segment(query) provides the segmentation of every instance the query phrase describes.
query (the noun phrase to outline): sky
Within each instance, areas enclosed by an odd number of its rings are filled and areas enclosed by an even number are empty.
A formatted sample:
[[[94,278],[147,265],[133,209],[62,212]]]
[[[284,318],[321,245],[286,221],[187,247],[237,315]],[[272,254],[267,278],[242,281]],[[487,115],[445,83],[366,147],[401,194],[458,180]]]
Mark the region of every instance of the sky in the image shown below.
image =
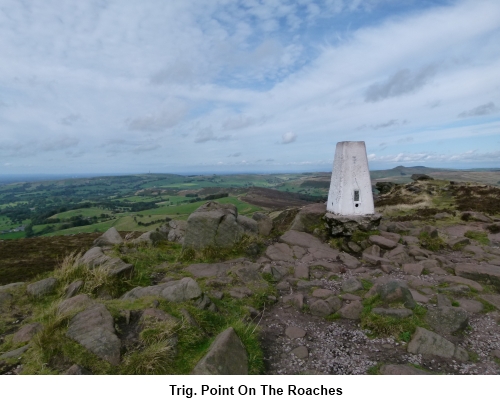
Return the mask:
[[[300,172],[331,170],[337,141],[365,141],[370,169],[391,168],[400,165],[451,168],[500,167],[500,0],[145,0],[0,0],[0,175],[47,173],[149,173]]]

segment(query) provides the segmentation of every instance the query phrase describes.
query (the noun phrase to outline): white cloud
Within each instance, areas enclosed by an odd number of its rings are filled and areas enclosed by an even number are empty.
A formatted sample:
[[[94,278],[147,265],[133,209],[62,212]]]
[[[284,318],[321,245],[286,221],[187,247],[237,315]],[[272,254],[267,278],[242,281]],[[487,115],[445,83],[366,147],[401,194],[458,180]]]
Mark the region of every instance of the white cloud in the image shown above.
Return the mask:
[[[289,144],[295,142],[297,138],[297,136],[295,133],[291,132],[288,132],[282,135],[281,143],[284,144]]]

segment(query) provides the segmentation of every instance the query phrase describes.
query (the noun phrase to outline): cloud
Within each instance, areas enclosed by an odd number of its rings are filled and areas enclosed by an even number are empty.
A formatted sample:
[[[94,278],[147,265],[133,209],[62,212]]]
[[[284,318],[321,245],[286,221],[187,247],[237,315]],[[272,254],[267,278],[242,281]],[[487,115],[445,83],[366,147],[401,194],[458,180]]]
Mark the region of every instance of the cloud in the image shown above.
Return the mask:
[[[374,125],[371,126],[371,128],[376,130],[378,129],[385,128],[393,126],[398,125],[398,120],[393,119],[386,122],[380,124]]]
[[[67,126],[71,126],[75,123],[82,120],[82,117],[78,114],[69,114],[61,119],[60,123]]]
[[[489,103],[484,104],[467,111],[462,112],[458,116],[459,118],[463,118],[477,116],[481,116],[491,114],[496,112],[500,110],[499,108],[497,108],[493,102],[489,102]]]
[[[291,132],[288,132],[282,135],[281,144],[289,144],[295,142],[297,138],[297,136],[295,133]]]
[[[187,105],[181,104],[183,105],[175,105],[156,114],[152,114],[126,121],[129,130],[138,131],[161,131],[175,126],[184,118],[188,110]]]
[[[436,73],[437,68],[433,65],[429,65],[412,74],[411,69],[401,69],[384,82],[380,82],[373,84],[366,90],[365,97],[365,102],[375,102],[394,97],[414,92],[421,88],[428,83],[429,79],[433,77]]]
[[[53,151],[64,150],[75,146],[79,144],[79,139],[72,137],[66,136],[62,136],[62,137],[50,139],[43,141],[39,146],[42,151]]]
[[[143,144],[145,145],[140,145],[132,149],[132,153],[133,152],[137,154],[154,150],[160,149],[162,147],[158,144]]]
[[[198,133],[194,141],[196,143],[203,143],[211,141],[215,141],[220,142],[232,139],[230,135],[222,136],[219,137],[214,135],[212,130],[209,126],[209,128],[204,128],[198,131]]]
[[[237,157],[241,156],[241,152],[236,152],[238,153],[234,153],[227,156],[229,157]]]
[[[408,137],[398,139],[396,142],[401,144],[402,143],[409,143],[414,141],[414,138],[410,136],[406,136]]]
[[[250,126],[256,123],[256,121],[253,117],[237,116],[239,117],[231,118],[227,119],[222,125],[222,129],[225,130],[236,130],[245,128]]]
[[[275,161],[275,159],[266,159],[266,162],[271,162]]]

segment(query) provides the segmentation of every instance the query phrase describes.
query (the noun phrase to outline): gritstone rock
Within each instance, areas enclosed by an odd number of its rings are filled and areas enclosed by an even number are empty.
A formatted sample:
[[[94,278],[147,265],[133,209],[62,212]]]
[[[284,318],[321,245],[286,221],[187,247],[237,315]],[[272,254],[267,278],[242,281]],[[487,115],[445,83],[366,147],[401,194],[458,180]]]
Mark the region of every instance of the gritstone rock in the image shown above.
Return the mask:
[[[94,241],[94,245],[99,247],[112,246],[116,244],[120,244],[124,243],[122,238],[118,232],[114,227],[109,228],[104,234],[99,237]]]
[[[95,305],[78,314],[71,319],[67,333],[68,337],[74,340],[99,357],[113,365],[118,365],[120,361],[120,348],[121,344],[120,339],[116,336],[115,331],[113,318],[109,312],[103,304],[95,304]]]
[[[244,375],[248,374],[248,357],[244,346],[232,327],[230,327],[218,335],[210,347],[207,354],[199,361],[192,372],[192,374],[199,375]]]

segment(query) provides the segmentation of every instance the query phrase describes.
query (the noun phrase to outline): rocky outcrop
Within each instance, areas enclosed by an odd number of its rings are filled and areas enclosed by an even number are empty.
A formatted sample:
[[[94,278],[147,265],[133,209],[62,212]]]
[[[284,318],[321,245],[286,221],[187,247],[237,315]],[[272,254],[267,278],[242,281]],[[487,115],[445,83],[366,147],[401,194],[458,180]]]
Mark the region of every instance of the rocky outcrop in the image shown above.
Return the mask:
[[[91,269],[99,266],[103,266],[107,271],[110,276],[127,276],[131,274],[134,268],[133,264],[128,264],[123,261],[119,258],[107,256],[100,247],[93,247],[84,254],[80,259],[80,263],[88,265]]]
[[[318,204],[311,204],[304,207],[299,211],[294,220],[290,228],[292,230],[303,232],[307,232],[312,233],[316,229],[324,229],[324,224],[322,220],[326,212],[326,206],[323,202]]]
[[[272,221],[269,217],[269,216],[265,214],[260,212],[257,212],[253,214],[252,219],[256,221],[257,222],[258,230],[259,235],[264,236],[268,236],[271,232],[273,225]]]
[[[218,335],[210,347],[207,354],[200,360],[193,370],[191,374],[202,375],[244,375],[248,374],[248,357],[244,346],[232,327],[230,327]]]
[[[161,233],[157,231],[148,231],[132,241],[133,244],[144,244],[152,246],[154,246],[159,242],[166,239],[166,237]]]
[[[123,240],[121,236],[118,232],[114,227],[109,228],[104,234],[99,237],[94,241],[94,245],[100,247],[107,247],[112,246],[118,244],[122,244]]]
[[[238,222],[238,217],[237,208],[231,204],[222,204],[215,201],[211,201],[201,206],[188,217],[186,234],[184,239],[183,248],[192,248],[198,250],[211,246],[222,248],[229,248],[239,241],[245,233],[256,233],[258,228],[257,222],[248,218],[241,218]]]

